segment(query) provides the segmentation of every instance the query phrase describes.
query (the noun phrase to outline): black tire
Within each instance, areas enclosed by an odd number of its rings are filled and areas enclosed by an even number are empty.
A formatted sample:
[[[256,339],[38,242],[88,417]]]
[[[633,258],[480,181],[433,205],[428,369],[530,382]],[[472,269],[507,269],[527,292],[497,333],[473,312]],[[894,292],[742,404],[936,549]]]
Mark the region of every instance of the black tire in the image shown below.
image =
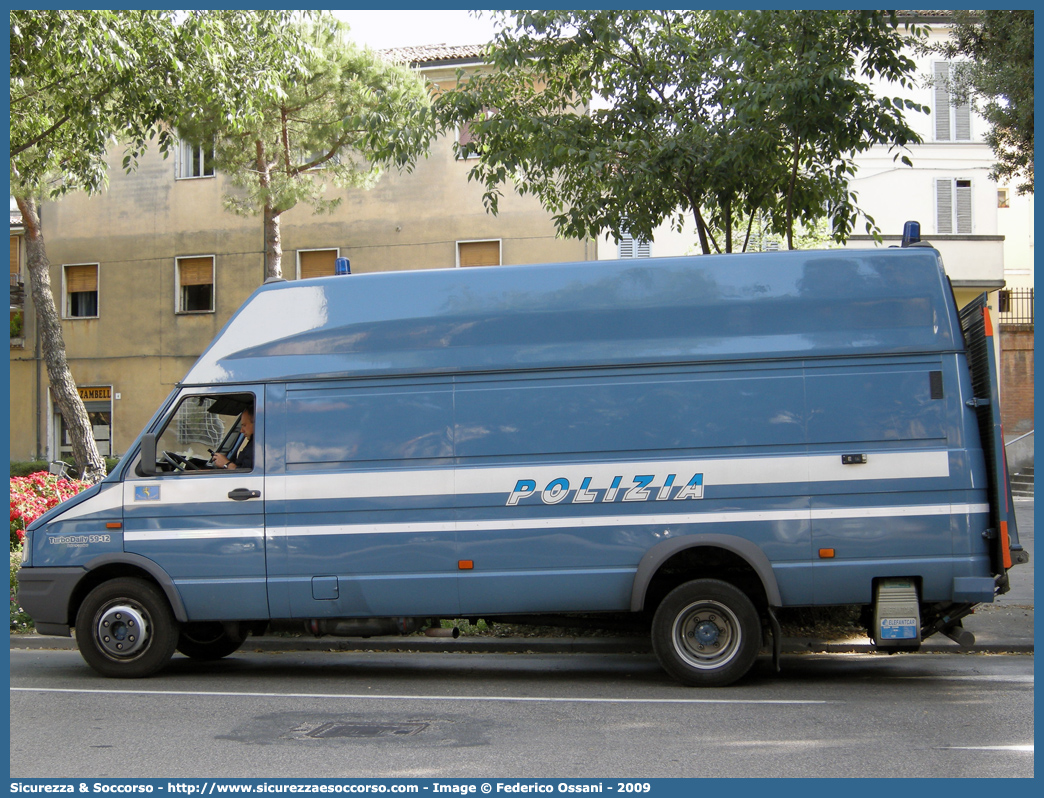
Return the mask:
[[[102,676],[118,678],[139,678],[151,675],[161,669],[171,658],[178,640],[178,627],[166,597],[154,584],[139,578],[123,577],[102,583],[88,594],[77,612],[75,627],[77,645],[84,660]]]
[[[232,633],[219,622],[198,622],[186,624],[181,627],[177,651],[193,659],[204,661],[211,661],[223,658],[233,653],[241,647],[247,635],[238,632]]]
[[[651,635],[654,650],[663,668],[677,680],[689,686],[711,687],[728,685],[744,676],[752,666],[761,648],[761,625],[757,611],[747,595],[731,584],[716,579],[699,579],[685,583],[669,593],[658,607],[653,619]]]

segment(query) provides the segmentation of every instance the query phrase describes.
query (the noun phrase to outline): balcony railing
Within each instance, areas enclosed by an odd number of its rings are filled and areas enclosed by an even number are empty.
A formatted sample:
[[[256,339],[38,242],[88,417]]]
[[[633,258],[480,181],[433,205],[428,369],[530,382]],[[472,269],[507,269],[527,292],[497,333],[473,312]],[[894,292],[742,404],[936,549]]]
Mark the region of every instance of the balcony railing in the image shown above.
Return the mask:
[[[998,301],[998,320],[1000,324],[1005,325],[1034,326],[1034,288],[1014,288],[1000,291]]]

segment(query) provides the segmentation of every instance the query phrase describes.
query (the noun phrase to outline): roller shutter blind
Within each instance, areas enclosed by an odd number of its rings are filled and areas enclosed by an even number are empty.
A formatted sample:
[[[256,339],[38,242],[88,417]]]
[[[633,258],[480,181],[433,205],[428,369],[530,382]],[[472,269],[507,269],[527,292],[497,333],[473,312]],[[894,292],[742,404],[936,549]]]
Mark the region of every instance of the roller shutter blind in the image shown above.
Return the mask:
[[[186,258],[178,260],[180,281],[181,286],[200,285],[208,285],[213,283],[213,258],[208,257],[204,258]]]
[[[499,241],[483,241],[479,242],[463,242],[458,244],[459,266],[464,267],[497,265],[501,263]]]
[[[97,265],[65,266],[66,293],[97,292]]]
[[[338,253],[334,248],[330,250],[299,251],[300,280],[316,277],[335,276],[335,263]]]

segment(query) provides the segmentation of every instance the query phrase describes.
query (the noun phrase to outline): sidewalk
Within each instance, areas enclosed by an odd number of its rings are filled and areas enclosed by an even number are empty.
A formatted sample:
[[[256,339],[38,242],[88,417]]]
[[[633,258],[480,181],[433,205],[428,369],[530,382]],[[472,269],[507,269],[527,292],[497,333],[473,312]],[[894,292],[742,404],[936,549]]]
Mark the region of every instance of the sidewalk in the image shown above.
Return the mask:
[[[262,636],[248,639],[244,645],[245,651],[343,651],[497,653],[618,653],[651,652],[650,642],[644,638],[604,637],[560,638],[526,638],[462,637],[455,640],[419,636],[360,639]],[[964,649],[939,633],[922,643],[921,653],[1034,653],[1034,604],[1033,499],[1017,500],[1015,506],[1020,542],[1030,555],[1030,562],[1011,569],[1011,590],[992,604],[980,605],[972,615],[964,619],[964,627],[975,635],[975,645]],[[783,640],[783,653],[859,653],[872,651],[869,639],[835,640],[790,637]],[[10,647],[18,649],[76,649],[73,638],[30,635],[10,635]]]

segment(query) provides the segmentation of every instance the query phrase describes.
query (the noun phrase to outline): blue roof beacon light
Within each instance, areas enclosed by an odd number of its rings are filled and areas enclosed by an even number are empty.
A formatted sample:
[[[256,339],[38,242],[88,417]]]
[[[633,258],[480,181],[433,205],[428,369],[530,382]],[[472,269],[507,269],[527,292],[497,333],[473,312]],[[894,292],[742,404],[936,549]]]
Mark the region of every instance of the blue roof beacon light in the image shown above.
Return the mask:
[[[351,274],[350,269],[350,262],[348,258],[338,257],[335,261],[335,275],[338,276]]]
[[[904,225],[901,247],[906,248],[921,243],[921,238],[920,223],[916,221],[907,221]]]

